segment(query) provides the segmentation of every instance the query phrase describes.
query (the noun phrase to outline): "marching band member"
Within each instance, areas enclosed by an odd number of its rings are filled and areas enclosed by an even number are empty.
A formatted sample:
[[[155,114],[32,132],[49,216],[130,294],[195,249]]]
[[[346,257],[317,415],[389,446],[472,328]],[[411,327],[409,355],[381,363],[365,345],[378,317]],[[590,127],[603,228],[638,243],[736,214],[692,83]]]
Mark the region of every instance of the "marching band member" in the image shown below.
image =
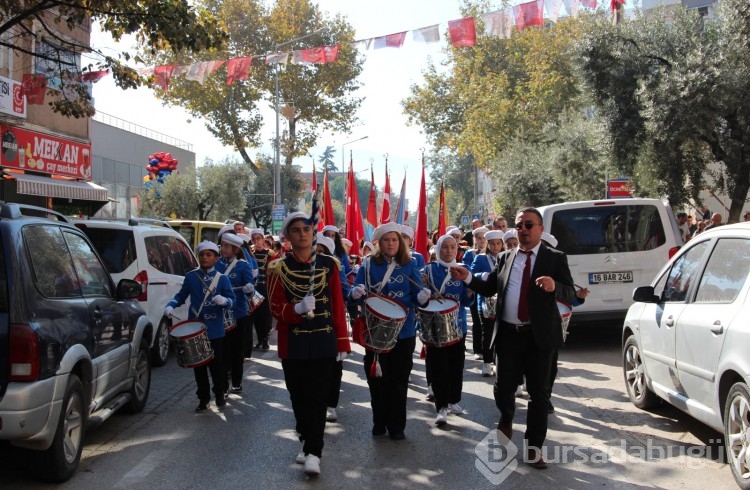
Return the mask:
[[[492,350],[490,348],[490,343],[492,332],[494,327],[495,315],[494,301],[490,301],[488,306],[488,300],[483,296],[477,295],[479,321],[482,323],[481,334],[481,351],[483,355],[482,377],[489,377],[494,375],[492,364],[494,361]],[[486,253],[482,253],[476,256],[471,265],[470,270],[473,275],[478,275],[485,277],[494,270],[497,260],[497,255],[503,250],[503,232],[499,230],[489,230],[484,235],[487,246]],[[497,298],[493,295],[492,299]],[[474,342],[478,341],[475,337]]]
[[[387,353],[378,354],[377,361],[374,351],[367,349],[364,360],[364,366],[370,391],[373,414],[372,436],[383,436],[387,431],[391,440],[405,439],[406,407],[409,374],[413,366],[413,354],[416,343],[416,325],[414,307],[428,303],[430,290],[423,287],[420,273],[401,236],[402,228],[400,224],[391,222],[375,228],[373,239],[379,249],[364,259],[349,295],[350,301],[361,303],[368,290],[388,297],[399,303],[406,311],[406,319],[399,332],[395,347]]]
[[[252,334],[248,302],[245,295],[253,294],[255,283],[257,279],[257,264],[253,261],[252,265],[245,260],[242,247],[243,239],[232,232],[225,232],[220,238],[220,249],[222,258],[216,263],[216,269],[228,277],[235,293],[236,300],[232,309],[236,327],[227,332],[225,337],[224,354],[225,367],[229,373],[232,385],[227,387],[227,393],[240,393],[242,389],[243,368],[244,352],[243,354],[244,338],[247,333]]]
[[[472,319],[472,327],[473,343],[472,348],[475,360],[484,360],[482,338],[483,340],[483,323],[479,315],[477,302],[473,302],[469,308]],[[476,256],[485,252],[486,244],[485,233],[490,230],[483,225],[472,230],[473,246],[464,253],[462,260],[463,264],[468,268],[470,268]]]
[[[251,315],[251,321],[254,327],[257,338],[257,344],[253,347],[252,340],[254,339],[250,331],[245,345],[245,357],[251,357],[253,349],[265,352],[269,350],[268,338],[271,330],[271,313],[268,299],[262,303]],[[256,291],[261,295],[268,298],[268,293],[266,285],[267,273],[267,265],[274,255],[272,250],[267,247],[264,238],[263,230],[256,228],[249,231],[253,245],[253,250],[252,255],[257,263],[258,276],[255,286]]]
[[[311,476],[319,475],[326,418],[326,400],[337,359],[342,361],[350,350],[338,263],[334,258],[324,254],[313,254],[313,231],[311,222],[303,212],[292,212],[284,222],[281,230],[291,245],[291,251],[284,257],[273,261],[268,267],[268,288],[272,314],[277,319],[278,351],[296,422],[296,429],[303,444],[302,452],[297,455],[297,462],[304,465],[304,472]]]
[[[414,230],[408,225],[403,224],[401,234],[404,240],[406,241],[407,247],[412,256],[416,261],[418,269],[421,270],[425,265],[425,259],[422,254],[418,252],[413,248],[414,244]]]
[[[338,420],[336,408],[338,407],[341,387],[341,383],[343,372],[343,360],[337,360],[327,396],[326,422],[334,422]],[[335,249],[335,243],[331,238],[327,237],[321,233],[317,233],[317,252],[323,254],[332,256]],[[351,288],[350,283],[344,274],[343,269],[339,269],[341,284],[342,300],[346,299]],[[333,290],[331,294],[336,294]]]
[[[444,426],[447,422],[448,413],[459,414],[463,412],[459,404],[462,392],[464,363],[465,340],[466,330],[463,330],[460,341],[451,345],[440,347],[427,344],[426,370],[430,373],[430,378],[437,414],[435,422],[438,426]],[[473,293],[462,281],[452,279],[449,271],[450,267],[458,265],[455,260],[458,244],[454,237],[449,235],[444,235],[438,239],[436,247],[436,261],[428,264],[424,269],[424,274],[427,278],[428,286],[437,292],[437,298],[448,298],[457,302],[461,308],[468,306],[473,302]],[[456,327],[458,327],[458,318],[456,317]]]
[[[220,253],[217,245],[209,241],[203,241],[197,245],[196,252],[199,262],[199,267],[188,272],[185,276],[181,289],[166,305],[164,315],[171,318],[174,308],[181,306],[190,297],[189,319],[197,319],[206,325],[208,338],[214,353],[214,358],[209,364],[193,368],[197,387],[196,393],[200,401],[196,412],[206,412],[210,398],[210,389],[208,375],[210,369],[217,408],[222,409],[226,404],[225,396],[226,372],[223,367],[224,321],[224,310],[233,308],[235,297],[229,279],[215,268]]]

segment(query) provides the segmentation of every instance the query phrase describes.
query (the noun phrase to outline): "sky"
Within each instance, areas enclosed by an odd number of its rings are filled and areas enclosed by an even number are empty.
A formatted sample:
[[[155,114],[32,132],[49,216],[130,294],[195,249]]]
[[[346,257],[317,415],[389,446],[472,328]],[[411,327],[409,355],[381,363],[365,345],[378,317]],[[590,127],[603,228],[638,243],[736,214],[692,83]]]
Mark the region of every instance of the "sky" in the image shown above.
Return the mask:
[[[365,98],[357,114],[361,123],[348,134],[326,134],[320,137],[318,146],[309,151],[317,161],[327,145],[336,148],[336,166],[341,166],[342,144],[344,148],[347,169],[351,149],[355,170],[360,178],[369,178],[368,171],[372,162],[377,187],[382,189],[385,183],[385,157],[387,153],[392,195],[398,193],[405,175],[407,184],[407,196],[412,210],[417,207],[420,172],[421,149],[430,150],[426,140],[418,127],[408,125],[400,104],[409,94],[410,85],[421,82],[422,72],[427,68],[429,58],[436,62],[443,59],[444,40],[438,43],[414,43],[409,32],[402,47],[363,51],[366,60],[360,78],[363,87],[356,94]],[[205,128],[205,124],[178,107],[163,105],[150,89],[124,90],[116,87],[111,77],[105,77],[93,87],[96,111],[193,143],[197,165],[202,164],[207,157],[216,160],[236,154],[231,147],[222,146]],[[417,29],[439,23],[442,39],[447,33],[447,22],[461,17],[459,0],[319,0],[320,9],[332,16],[339,13],[347,17],[356,32],[356,38],[361,39]],[[107,52],[126,50],[131,46],[126,44],[116,45],[104,35],[92,32],[92,45]],[[266,144],[260,149],[269,155],[273,154],[272,141],[275,135],[274,113],[270,110],[263,133]],[[306,157],[294,161],[305,171],[312,171],[312,158]],[[144,176],[147,156],[144,154]]]

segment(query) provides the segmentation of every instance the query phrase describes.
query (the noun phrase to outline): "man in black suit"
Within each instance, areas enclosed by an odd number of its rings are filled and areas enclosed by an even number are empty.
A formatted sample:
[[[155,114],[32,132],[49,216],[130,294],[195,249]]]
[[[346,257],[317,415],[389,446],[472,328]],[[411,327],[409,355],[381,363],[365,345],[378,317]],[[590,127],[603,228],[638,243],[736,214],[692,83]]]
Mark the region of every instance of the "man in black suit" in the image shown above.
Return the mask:
[[[453,278],[462,280],[474,291],[484,296],[491,296],[497,293],[496,316],[492,340],[496,355],[497,377],[494,388],[494,398],[501,413],[498,428],[509,440],[512,435],[512,423],[515,410],[515,391],[521,376],[525,375],[530,400],[528,408],[526,432],[524,436],[527,446],[527,461],[535,468],[543,469],[549,466],[540,453],[546,436],[549,401],[550,371],[554,352],[562,343],[561,317],[556,304],[556,298],[571,304],[576,294],[565,254],[541,243],[543,228],[542,216],[536,208],[523,208],[516,214],[515,225],[518,234],[519,248],[502,253],[498,258],[496,269],[484,277],[472,277],[466,269],[455,267],[450,270]]]

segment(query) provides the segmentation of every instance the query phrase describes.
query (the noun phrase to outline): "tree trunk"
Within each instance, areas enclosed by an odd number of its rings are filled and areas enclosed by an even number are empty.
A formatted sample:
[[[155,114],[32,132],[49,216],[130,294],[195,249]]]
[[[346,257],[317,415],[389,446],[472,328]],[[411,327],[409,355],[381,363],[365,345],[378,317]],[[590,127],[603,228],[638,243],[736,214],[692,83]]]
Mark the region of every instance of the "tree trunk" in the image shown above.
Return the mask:
[[[741,170],[736,177],[734,191],[730,197],[731,203],[727,223],[735,223],[741,221],[741,214],[750,190],[750,152],[744,150],[741,159],[745,163],[741,166]]]

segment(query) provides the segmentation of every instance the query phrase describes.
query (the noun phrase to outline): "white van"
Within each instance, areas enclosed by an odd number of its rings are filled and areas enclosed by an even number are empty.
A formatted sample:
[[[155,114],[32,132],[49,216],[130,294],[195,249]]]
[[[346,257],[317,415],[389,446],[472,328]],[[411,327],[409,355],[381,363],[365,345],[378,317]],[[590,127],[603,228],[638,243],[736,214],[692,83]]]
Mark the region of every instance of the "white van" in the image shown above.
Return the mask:
[[[674,213],[669,204],[658,199],[631,198],[573,202],[550,205],[538,208],[542,215],[544,230],[552,234],[558,241],[558,249],[566,253],[574,282],[579,287],[588,288],[590,292],[584,304],[573,309],[572,323],[584,323],[614,321],[623,321],[631,304],[634,285],[649,283],[683,244]]]

